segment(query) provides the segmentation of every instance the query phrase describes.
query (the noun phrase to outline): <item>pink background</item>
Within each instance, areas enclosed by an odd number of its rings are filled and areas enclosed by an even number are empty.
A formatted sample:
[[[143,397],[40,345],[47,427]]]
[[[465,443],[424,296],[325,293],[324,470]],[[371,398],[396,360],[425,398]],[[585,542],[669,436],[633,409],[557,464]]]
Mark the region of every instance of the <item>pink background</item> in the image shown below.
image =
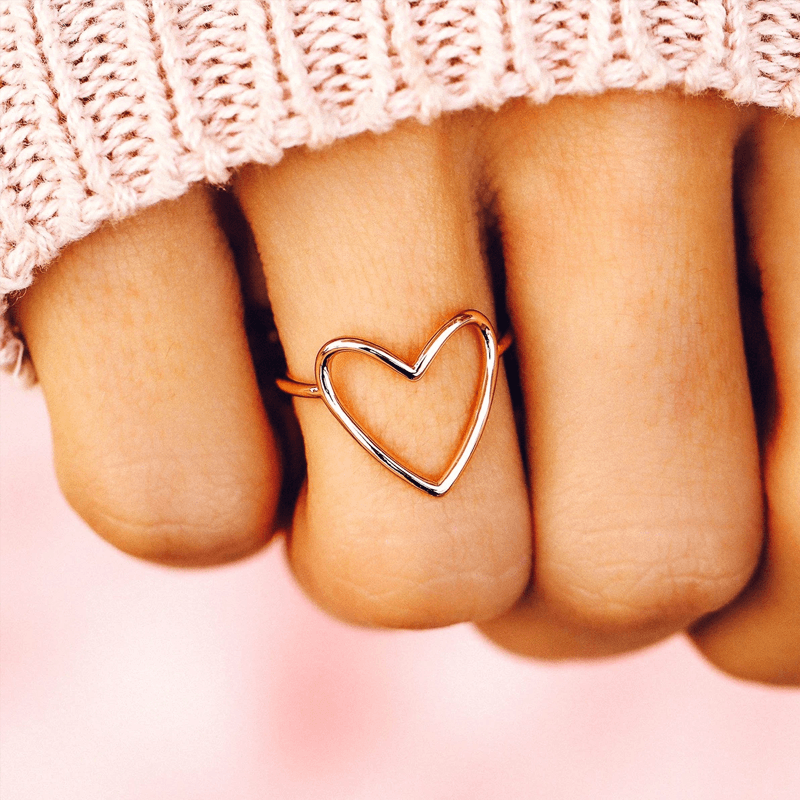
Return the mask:
[[[99,540],[74,516],[58,493],[51,466],[46,415],[40,393],[24,393],[5,378],[0,385],[0,738],[0,792],[3,800],[305,800],[483,800],[487,798],[777,800],[800,798],[800,692],[741,684],[714,671],[680,637],[640,654],[601,663],[549,665],[517,659],[487,644],[470,626],[420,633],[363,631],[326,619],[291,584],[280,544],[243,564],[202,572],[172,571],[133,561]]]

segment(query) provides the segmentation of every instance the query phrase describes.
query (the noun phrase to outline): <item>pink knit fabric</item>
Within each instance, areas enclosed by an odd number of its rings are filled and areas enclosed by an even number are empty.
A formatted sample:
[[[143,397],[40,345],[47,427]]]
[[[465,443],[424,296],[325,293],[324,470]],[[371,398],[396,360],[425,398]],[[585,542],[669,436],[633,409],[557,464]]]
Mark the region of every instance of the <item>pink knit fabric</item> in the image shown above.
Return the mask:
[[[6,320],[8,294],[27,288],[36,273],[68,243],[86,235],[106,220],[122,218],[151,203],[181,195],[193,181],[227,182],[233,170],[248,162],[276,163],[286,148],[301,145],[319,146],[366,130],[383,131],[405,117],[429,120],[442,112],[477,106],[497,107],[508,99],[525,96],[541,104],[556,95],[599,92],[612,88],[657,89],[674,85],[692,93],[714,88],[737,102],[751,102],[800,115],[800,0],[1,0],[0,13],[0,364],[33,376],[22,345]]]

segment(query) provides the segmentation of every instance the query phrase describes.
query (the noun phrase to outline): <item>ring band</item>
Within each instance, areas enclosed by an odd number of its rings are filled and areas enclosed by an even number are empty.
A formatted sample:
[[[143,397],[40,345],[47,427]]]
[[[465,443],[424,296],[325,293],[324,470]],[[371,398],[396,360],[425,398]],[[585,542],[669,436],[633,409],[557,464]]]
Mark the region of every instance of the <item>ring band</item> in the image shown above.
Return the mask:
[[[275,380],[279,389],[285,393],[297,397],[311,399],[321,399],[322,395],[317,383],[307,383],[295,380],[287,376]],[[512,346],[514,339],[512,331],[507,331],[497,342],[497,353],[498,357],[502,356]],[[349,337],[346,341],[364,341],[365,344],[370,344],[363,340],[355,340]],[[337,339],[331,342],[345,341]]]
[[[513,344],[513,334],[509,331],[498,341],[490,321],[480,311],[466,310],[447,321],[430,339],[412,366],[382,347],[363,339],[348,337],[333,339],[321,347],[316,358],[316,383],[304,383],[287,376],[276,381],[279,388],[287,394],[308,399],[322,398],[331,412],[356,441],[385,467],[415,487],[435,497],[441,497],[450,489],[466,467],[477,446],[486,424],[496,384],[499,358]],[[480,335],[484,355],[482,375],[469,425],[450,464],[438,480],[432,480],[424,477],[392,455],[373,438],[341,403],[332,381],[330,364],[334,357],[343,352],[361,353],[376,359],[412,381],[420,379],[447,340],[457,331],[466,326],[474,326]]]

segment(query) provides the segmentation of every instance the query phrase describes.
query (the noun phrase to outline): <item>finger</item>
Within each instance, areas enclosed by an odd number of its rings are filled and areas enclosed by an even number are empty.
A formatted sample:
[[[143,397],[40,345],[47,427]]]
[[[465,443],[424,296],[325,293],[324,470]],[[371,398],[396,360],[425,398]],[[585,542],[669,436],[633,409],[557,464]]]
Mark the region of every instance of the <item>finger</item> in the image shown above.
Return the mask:
[[[66,250],[25,295],[15,310],[32,355],[49,408],[57,473],[64,495],[90,526],[116,546],[132,554],[168,564],[197,565],[226,561],[254,551],[269,538],[280,481],[279,457],[259,397],[243,328],[237,279],[228,246],[215,221],[208,190],[195,189],[179,201],[157,205],[124,222],[104,228]]]
[[[319,153],[295,152],[274,170],[254,167],[243,172],[237,189],[259,245],[277,326],[285,348],[290,372],[300,380],[313,382],[316,352],[333,337],[354,336],[372,341],[412,364],[436,328],[459,311],[473,308],[492,315],[493,301],[489,279],[481,254],[479,228],[471,186],[467,127],[443,122],[429,128],[409,124],[384,137],[362,136]],[[505,381],[501,375],[485,432],[470,464],[447,495],[434,499],[390,473],[348,434],[321,400],[295,399],[295,406],[304,435],[308,467],[307,490],[297,506],[289,556],[298,579],[319,604],[343,618],[360,623],[421,627],[491,616],[507,608],[521,593],[529,573],[530,535],[525,483]],[[433,479],[441,474],[463,433],[478,386],[480,358],[476,337],[466,330],[456,335],[442,350],[422,380],[412,384],[369,359],[342,356],[337,383],[359,421],[381,444],[417,471]]]
[[[761,514],[757,448],[739,325],[732,230],[730,165],[736,137],[735,115],[719,101],[666,95],[619,95],[554,103],[544,109],[518,108],[507,113],[493,164],[506,256],[509,293],[526,400],[536,547],[534,585],[528,602],[486,631],[512,649],[546,656],[599,655],[646,644],[682,628],[732,599],[747,581],[755,565],[760,544]]]
[[[761,568],[752,585],[733,605],[700,624],[694,631],[695,641],[710,660],[732,674],[753,680],[800,685],[800,325],[800,121],[766,113],[754,134],[754,158],[745,177],[747,224],[753,255],[762,275],[763,308],[771,346],[777,389],[777,411],[764,457],[764,476],[767,501],[768,542]]]

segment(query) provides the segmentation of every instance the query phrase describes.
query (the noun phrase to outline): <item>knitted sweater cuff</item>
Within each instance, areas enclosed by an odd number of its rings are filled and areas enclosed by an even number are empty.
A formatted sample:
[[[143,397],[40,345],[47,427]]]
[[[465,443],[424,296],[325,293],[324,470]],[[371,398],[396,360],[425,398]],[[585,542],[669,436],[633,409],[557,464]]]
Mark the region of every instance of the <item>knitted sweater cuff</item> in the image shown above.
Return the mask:
[[[22,345],[5,317],[11,297],[31,284],[36,269],[47,264],[65,245],[90,233],[106,220],[119,219],[157,201],[178,197],[196,180],[224,184],[236,168],[248,162],[276,163],[286,148],[302,145],[316,147],[366,130],[382,132],[406,117],[427,121],[442,113],[477,106],[494,108],[516,96],[542,103],[557,95],[597,93],[609,89],[655,90],[674,85],[688,92],[716,90],[738,103],[756,103],[800,116],[800,0],[212,0],[2,0],[0,22],[0,364],[33,376]]]

